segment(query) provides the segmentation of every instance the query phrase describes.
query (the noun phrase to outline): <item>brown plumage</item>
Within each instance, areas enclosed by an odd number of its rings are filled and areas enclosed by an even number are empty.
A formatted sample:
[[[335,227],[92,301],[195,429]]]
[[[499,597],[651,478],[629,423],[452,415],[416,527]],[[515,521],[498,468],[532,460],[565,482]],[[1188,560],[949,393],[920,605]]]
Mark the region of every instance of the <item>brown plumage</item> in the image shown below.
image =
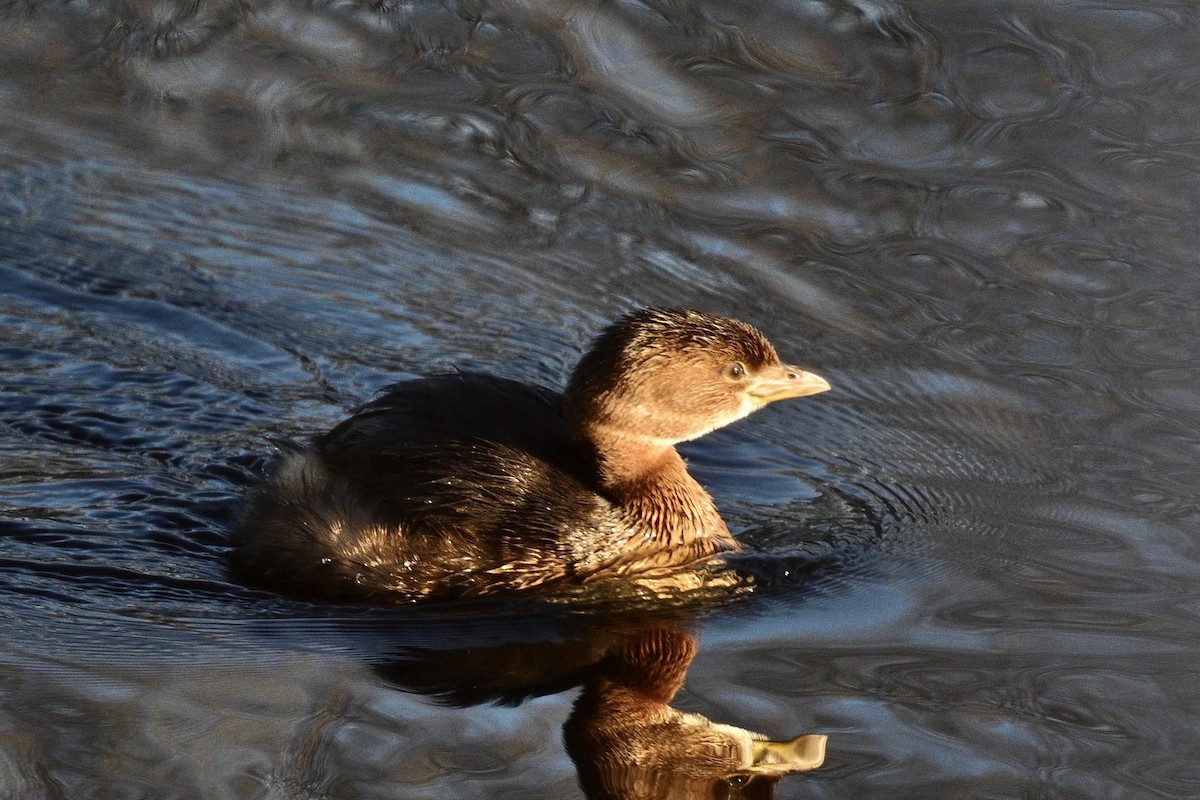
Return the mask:
[[[296,594],[334,599],[397,600],[431,596],[467,596],[618,575],[661,575],[737,548],[710,497],[689,474],[674,445],[728,424],[775,400],[828,390],[821,377],[781,363],[767,339],[744,323],[690,310],[650,309],[627,315],[603,332],[577,366],[563,395],[482,374],[443,376],[396,384],[307,448],[287,451],[252,498],[236,536],[235,565],[246,580]]]

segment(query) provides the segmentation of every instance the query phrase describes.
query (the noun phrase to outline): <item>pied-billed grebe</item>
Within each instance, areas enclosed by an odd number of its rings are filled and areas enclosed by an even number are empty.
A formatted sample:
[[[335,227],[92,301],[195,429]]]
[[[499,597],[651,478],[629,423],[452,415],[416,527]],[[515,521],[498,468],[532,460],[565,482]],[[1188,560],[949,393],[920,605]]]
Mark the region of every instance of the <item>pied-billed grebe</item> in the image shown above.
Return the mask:
[[[826,392],[830,384],[813,373],[781,363],[772,345],[749,324],[690,310],[650,308],[627,315],[604,331],[576,367],[563,394],[499,378],[466,373],[397,383],[305,449],[288,449],[251,500],[236,535],[235,566],[245,580],[293,594],[330,599],[401,600],[432,596],[472,596],[544,585],[559,580],[585,581],[604,576],[664,574],[738,548],[709,495],[689,474],[674,446],[742,418],[771,401]]]

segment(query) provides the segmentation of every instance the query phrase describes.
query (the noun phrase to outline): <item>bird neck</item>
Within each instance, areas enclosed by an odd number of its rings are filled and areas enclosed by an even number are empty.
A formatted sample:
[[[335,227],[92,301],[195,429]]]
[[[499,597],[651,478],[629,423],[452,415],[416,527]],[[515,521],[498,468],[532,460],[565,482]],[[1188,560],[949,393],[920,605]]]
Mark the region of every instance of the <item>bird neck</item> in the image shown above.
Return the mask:
[[[684,461],[671,442],[630,434],[612,426],[596,425],[589,428],[586,433],[597,454],[600,483],[605,492],[617,501],[635,526],[642,531],[647,544],[658,547],[697,544],[702,540],[711,540],[714,552],[734,547],[733,540],[711,497],[688,472]]]

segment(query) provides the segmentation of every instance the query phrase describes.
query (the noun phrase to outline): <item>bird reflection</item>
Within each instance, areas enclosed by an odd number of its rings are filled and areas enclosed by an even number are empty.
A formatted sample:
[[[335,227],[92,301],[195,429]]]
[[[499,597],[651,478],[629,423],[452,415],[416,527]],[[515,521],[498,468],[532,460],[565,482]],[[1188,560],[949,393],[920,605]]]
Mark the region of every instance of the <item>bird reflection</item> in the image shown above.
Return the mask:
[[[670,624],[632,629],[591,630],[569,641],[509,644],[452,651],[420,650],[404,660],[376,668],[381,675],[402,688],[436,696],[449,703],[462,706],[493,702],[515,705],[531,697],[560,692],[581,685],[583,690],[564,725],[565,748],[576,766],[581,787],[591,800],[772,798],[775,786],[783,776],[815,769],[824,762],[826,735],[811,734],[776,742],[756,733],[672,708],[669,704],[681,686],[697,648],[694,637]]]

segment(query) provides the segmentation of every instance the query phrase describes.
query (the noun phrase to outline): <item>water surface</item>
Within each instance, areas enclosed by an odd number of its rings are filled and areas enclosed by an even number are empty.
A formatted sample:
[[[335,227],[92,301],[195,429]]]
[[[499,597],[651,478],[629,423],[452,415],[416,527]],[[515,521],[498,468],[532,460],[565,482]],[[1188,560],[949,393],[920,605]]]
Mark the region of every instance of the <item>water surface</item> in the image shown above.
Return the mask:
[[[777,406],[686,447],[694,472],[713,492],[766,586],[741,600],[668,619],[700,637],[677,707],[780,739],[811,731],[830,735],[826,765],[778,784],[776,797],[1189,798],[1200,796],[1197,507],[1200,200],[1200,19],[1189,3],[1019,2],[561,3],[7,3],[0,16],[0,560],[0,798],[582,797],[560,733],[579,689],[547,690],[515,705],[447,705],[435,688],[385,666],[441,652],[477,668],[505,647],[569,642],[665,624],[643,609],[346,609],[308,605],[236,586],[224,566],[237,500],[268,464],[274,440],[319,432],[391,380],[466,368],[559,386],[591,335],[613,316],[640,305],[681,304],[739,317],[762,327],[783,355],[829,377],[834,392]]]

